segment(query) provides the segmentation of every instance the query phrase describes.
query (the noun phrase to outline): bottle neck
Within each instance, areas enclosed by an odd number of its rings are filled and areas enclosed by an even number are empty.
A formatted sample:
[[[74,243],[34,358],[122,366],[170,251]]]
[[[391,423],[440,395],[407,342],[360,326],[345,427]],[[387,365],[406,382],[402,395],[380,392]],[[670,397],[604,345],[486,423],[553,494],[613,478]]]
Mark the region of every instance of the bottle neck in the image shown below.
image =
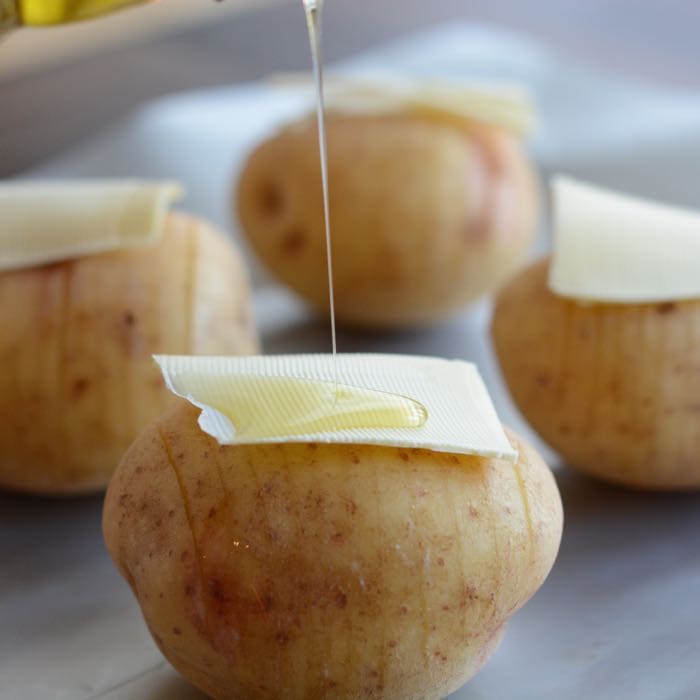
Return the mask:
[[[10,28],[14,26],[49,26],[91,19],[146,2],[146,0],[0,0],[0,28]]]
[[[19,15],[16,0],[0,0],[0,34],[5,30],[8,30],[16,26],[19,22]]]

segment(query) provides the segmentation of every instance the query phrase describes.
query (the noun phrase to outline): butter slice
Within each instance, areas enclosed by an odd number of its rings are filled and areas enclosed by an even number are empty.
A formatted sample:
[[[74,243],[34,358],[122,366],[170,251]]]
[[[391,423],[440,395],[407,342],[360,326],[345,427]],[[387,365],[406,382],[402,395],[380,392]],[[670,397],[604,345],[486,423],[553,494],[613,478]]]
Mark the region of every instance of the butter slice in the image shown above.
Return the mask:
[[[560,296],[594,302],[629,303],[651,303],[700,297],[700,214],[689,210],[622,194],[557,175],[552,182],[554,241],[549,276],[549,288]]]
[[[476,366],[463,361],[411,356],[366,354],[339,354],[335,365],[333,355],[299,355],[228,357],[156,356],[167,386],[174,393],[202,409],[198,425],[223,445],[306,442],[383,445],[516,460],[517,453],[508,441]],[[368,397],[368,410],[334,419],[334,392],[337,377],[339,391],[358,391]],[[327,414],[320,428],[306,420],[317,400],[320,415]],[[256,430],[256,415],[265,428]],[[294,419],[297,411],[304,414],[298,422]],[[396,422],[396,416],[409,417]]]
[[[0,270],[30,267],[93,254],[147,245],[157,242],[161,237],[167,213],[172,202],[182,195],[182,186],[171,182],[153,182],[133,180],[88,180],[47,182],[15,181],[0,184]]]
[[[462,123],[465,119],[499,127],[524,136],[534,130],[537,121],[535,108],[531,95],[524,86],[513,84],[472,84],[455,81],[398,77],[336,76],[329,76],[324,82],[325,101],[328,111],[352,114],[365,115],[414,113],[450,122]],[[275,77],[273,82],[284,84],[308,84],[308,80],[292,75]]]

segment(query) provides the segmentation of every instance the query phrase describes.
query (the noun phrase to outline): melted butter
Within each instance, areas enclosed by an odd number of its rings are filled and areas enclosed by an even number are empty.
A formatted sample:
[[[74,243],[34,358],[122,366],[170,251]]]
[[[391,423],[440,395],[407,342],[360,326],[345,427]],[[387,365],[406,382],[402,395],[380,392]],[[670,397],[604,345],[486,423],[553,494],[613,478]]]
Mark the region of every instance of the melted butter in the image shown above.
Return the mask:
[[[93,18],[133,5],[140,4],[146,0],[19,0],[18,5],[20,23],[29,26],[50,25],[66,23]]]
[[[249,376],[238,376],[229,383],[229,389],[236,399],[233,404],[224,397],[212,397],[211,405],[228,418],[235,428],[236,440],[244,442],[267,438],[342,431],[352,429],[421,427],[425,422],[429,413],[421,403],[404,396],[327,381],[321,381],[284,377]]]

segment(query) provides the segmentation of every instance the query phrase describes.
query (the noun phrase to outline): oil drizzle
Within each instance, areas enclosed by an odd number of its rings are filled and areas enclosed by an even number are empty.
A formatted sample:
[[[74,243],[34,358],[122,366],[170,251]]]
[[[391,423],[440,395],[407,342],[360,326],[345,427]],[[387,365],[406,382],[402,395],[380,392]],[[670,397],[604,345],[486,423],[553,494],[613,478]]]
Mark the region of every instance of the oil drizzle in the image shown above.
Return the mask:
[[[324,0],[303,0],[311,52],[316,92],[316,104],[322,189],[329,294],[329,306],[331,326],[331,338],[334,363],[334,379],[337,393],[338,380],[337,349],[332,256],[327,149],[327,144],[325,124],[325,110],[323,80],[323,66],[321,46],[321,16]]]

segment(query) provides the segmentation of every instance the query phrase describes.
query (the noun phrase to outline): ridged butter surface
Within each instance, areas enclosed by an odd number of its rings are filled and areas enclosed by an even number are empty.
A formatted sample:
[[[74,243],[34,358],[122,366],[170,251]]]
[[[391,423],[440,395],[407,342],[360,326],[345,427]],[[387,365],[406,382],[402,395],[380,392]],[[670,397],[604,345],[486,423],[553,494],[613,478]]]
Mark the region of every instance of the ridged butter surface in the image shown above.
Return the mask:
[[[201,408],[200,427],[222,444],[238,444],[296,442],[318,442],[386,445],[509,459],[518,458],[498,419],[490,398],[476,367],[463,361],[399,355],[340,354],[335,364],[332,355],[298,355],[233,357],[156,356],[167,385],[173,392]]]

